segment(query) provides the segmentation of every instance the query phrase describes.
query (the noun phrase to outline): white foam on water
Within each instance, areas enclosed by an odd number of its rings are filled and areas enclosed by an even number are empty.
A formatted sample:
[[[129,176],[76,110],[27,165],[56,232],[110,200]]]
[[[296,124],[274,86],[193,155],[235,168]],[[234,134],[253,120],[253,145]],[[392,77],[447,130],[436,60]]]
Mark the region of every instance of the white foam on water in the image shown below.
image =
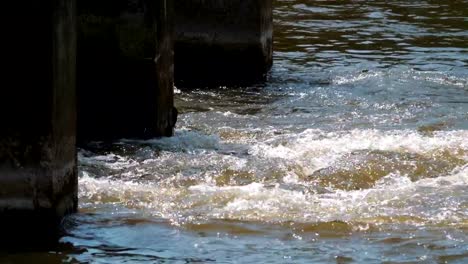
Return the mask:
[[[119,155],[113,154],[113,153],[105,155],[89,156],[85,156],[82,152],[78,152],[78,158],[81,165],[90,166],[99,166],[113,170],[119,170],[128,168],[138,166],[138,164],[135,160]]]
[[[429,155],[436,151],[441,151],[445,150],[449,151],[468,150],[468,131],[461,130],[459,131],[435,132],[433,136],[425,136],[412,130],[396,131],[364,130],[353,130],[346,132],[326,132],[316,129],[308,129],[301,133],[295,135],[281,136],[267,140],[251,147],[249,154],[267,159],[278,158],[297,163],[304,167],[309,174],[316,170],[327,167],[334,163],[338,158],[353,151],[366,150],[391,151],[406,153],[413,153]],[[466,153],[462,158],[466,161],[468,161]]]
[[[151,145],[158,148],[162,150],[186,150],[188,151],[198,149],[216,149],[219,147],[219,143],[220,139],[217,135],[207,135],[193,131],[185,130],[178,130],[173,137],[166,137],[147,140],[135,140],[125,139],[121,141],[128,143],[138,144]]]
[[[337,76],[332,79],[332,83],[338,85],[350,84],[353,83],[365,80],[376,78],[383,78],[381,77],[385,75],[384,74],[383,72],[371,72],[369,73],[350,74],[341,76]]]
[[[216,190],[210,189],[210,191],[226,192],[236,189],[238,194],[235,199],[222,208],[213,211],[211,217],[245,220],[277,221],[321,222],[336,221],[356,221],[361,219],[377,217],[391,217],[406,216],[417,217],[429,221],[456,221],[468,216],[467,208],[462,208],[456,198],[452,202],[450,196],[450,187],[454,185],[465,186],[468,179],[468,170],[465,168],[456,174],[435,179],[412,182],[407,177],[398,175],[389,175],[386,183],[381,182],[376,188],[354,191],[337,191],[327,194],[308,194],[298,191],[285,190],[278,187],[270,188],[256,184],[239,187],[223,187]],[[440,194],[448,195],[440,202]],[[468,192],[462,191],[461,195],[466,196]],[[434,202],[431,207],[430,201],[435,198]],[[197,186],[197,190],[204,189]],[[445,218],[439,218],[442,214]],[[449,209],[447,205],[453,206]]]
[[[117,203],[128,207],[148,210],[155,215],[175,221],[184,221],[188,218],[199,220],[208,219],[220,219],[281,222],[286,221],[311,222],[346,221],[361,221],[367,218],[408,216],[430,222],[461,222],[468,217],[468,208],[461,202],[468,194],[466,189],[468,182],[468,168],[464,167],[452,175],[442,176],[435,179],[425,179],[412,183],[407,177],[399,175],[390,175],[374,188],[365,190],[351,191],[338,191],[326,194],[311,194],[298,191],[285,190],[278,186],[270,187],[257,182],[243,186],[232,186],[220,187],[207,184],[196,185],[186,189],[164,188],[156,184],[113,181],[105,179],[95,179],[85,176],[80,179],[80,198],[92,203]]]
[[[174,94],[180,94],[183,92],[175,86],[173,87],[174,89]]]
[[[141,210],[178,224],[190,221],[221,219],[274,222],[291,221],[303,222],[358,221],[381,217],[396,218],[403,216],[418,219],[424,223],[434,223],[447,222],[457,224],[464,223],[468,217],[467,199],[468,195],[468,165],[460,166],[445,175],[413,181],[407,176],[395,171],[377,181],[374,186],[368,189],[351,191],[331,189],[325,192],[313,192],[316,183],[302,181],[290,167],[298,164],[309,172],[331,165],[341,156],[360,150],[377,150],[417,154],[430,156],[438,152],[449,152],[468,163],[468,131],[439,131],[429,136],[412,131],[357,130],[333,132],[311,129],[300,133],[279,135],[251,144],[247,156],[239,156],[218,152],[224,142],[216,137],[188,131],[178,132],[177,137],[137,142],[141,144],[166,149],[160,156],[143,161],[137,168],[126,172],[132,175],[118,179],[105,177],[97,178],[90,177],[85,168],[80,179],[79,192],[82,206],[109,203]],[[241,185],[217,185],[215,178],[226,168],[236,172],[247,171],[255,176],[276,170],[283,176],[274,183],[260,179]],[[158,172],[166,173],[168,178],[184,180],[195,174],[196,180],[187,185],[172,185],[160,180],[140,180],[138,176],[150,173],[142,164]],[[134,163],[116,154],[89,158],[80,157],[82,162],[98,166],[112,166],[106,163],[128,166]],[[204,151],[198,152],[189,151],[198,148]],[[235,173],[229,177],[236,177]]]

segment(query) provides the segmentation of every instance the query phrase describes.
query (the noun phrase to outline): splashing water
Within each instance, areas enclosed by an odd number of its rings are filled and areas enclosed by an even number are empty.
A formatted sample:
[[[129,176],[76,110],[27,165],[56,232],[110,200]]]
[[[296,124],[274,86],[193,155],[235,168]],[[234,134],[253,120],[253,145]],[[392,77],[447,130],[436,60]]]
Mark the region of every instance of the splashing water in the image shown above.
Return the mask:
[[[248,87],[186,90],[180,86],[176,91],[176,103],[180,114],[175,137],[142,141],[126,139],[111,144],[95,143],[79,151],[80,181],[79,185],[80,213],[68,219],[63,243],[69,242],[74,248],[60,251],[64,256],[86,263],[190,263],[194,262],[249,263],[468,263],[468,34],[466,29],[467,1],[322,1],[280,0],[275,2],[275,64],[266,83]]]

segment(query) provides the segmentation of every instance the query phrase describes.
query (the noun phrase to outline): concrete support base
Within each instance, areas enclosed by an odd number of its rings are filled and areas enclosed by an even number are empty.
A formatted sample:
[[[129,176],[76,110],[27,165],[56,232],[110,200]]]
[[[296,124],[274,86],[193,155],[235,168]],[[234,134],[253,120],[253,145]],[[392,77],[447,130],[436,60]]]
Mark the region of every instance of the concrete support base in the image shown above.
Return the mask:
[[[80,141],[97,140],[111,140],[121,138],[146,138],[160,136],[171,136],[176,118],[173,103],[173,0],[125,0],[121,1],[105,0],[83,0],[78,2],[79,14],[78,62],[78,136]]]
[[[20,22],[12,21],[13,30],[8,39],[11,46],[7,49],[11,56],[6,75],[12,80],[4,83],[3,89],[10,91],[2,101],[0,139],[0,244],[12,244],[16,241],[26,244],[37,238],[44,242],[57,234],[60,221],[64,215],[77,210],[77,179],[75,141],[76,133],[75,87],[76,21],[76,0],[53,0],[46,4],[39,1],[21,1],[16,10],[21,10]]]
[[[272,65],[272,0],[176,0],[175,5],[175,30],[176,34],[175,47],[175,76],[177,83],[183,85],[232,84],[240,84],[259,80],[263,78]]]

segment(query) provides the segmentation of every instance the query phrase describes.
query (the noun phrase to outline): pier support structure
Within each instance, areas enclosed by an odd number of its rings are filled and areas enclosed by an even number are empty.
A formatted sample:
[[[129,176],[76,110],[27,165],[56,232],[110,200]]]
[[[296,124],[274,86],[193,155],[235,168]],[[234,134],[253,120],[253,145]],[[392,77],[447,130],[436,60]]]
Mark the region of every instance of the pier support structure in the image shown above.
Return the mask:
[[[109,140],[121,138],[147,138],[159,136],[171,136],[176,118],[173,102],[173,1],[169,0],[124,0],[120,1],[108,0],[80,0],[79,5],[78,30],[78,136],[80,141],[97,140]]]
[[[77,176],[75,138],[76,134],[75,87],[76,21],[76,0],[56,0],[47,2],[26,0],[18,3],[14,10],[22,10],[13,18],[21,21],[12,20],[11,34],[5,34],[9,54],[2,58],[8,62],[6,78],[2,87],[6,95],[2,92],[0,142],[0,244],[13,244],[16,239],[27,244],[32,237],[41,238],[43,242],[57,234],[59,223],[65,214],[73,212],[77,209]]]
[[[272,0],[175,0],[175,78],[178,83],[187,84],[206,85],[212,83],[217,85],[250,83],[253,81],[262,80],[272,64]]]
[[[122,138],[145,138],[172,135],[177,116],[173,96],[174,64],[174,31],[177,37],[175,65],[178,79],[189,82],[241,82],[261,79],[272,65],[272,0],[98,0],[60,0],[42,1],[25,0],[12,2],[11,32],[6,32],[7,54],[2,58],[7,65],[7,75],[1,99],[0,162],[0,245],[12,242],[11,237],[26,242],[25,238],[51,239],[56,235],[63,216],[76,211],[78,182],[76,152],[76,141],[107,140]]]

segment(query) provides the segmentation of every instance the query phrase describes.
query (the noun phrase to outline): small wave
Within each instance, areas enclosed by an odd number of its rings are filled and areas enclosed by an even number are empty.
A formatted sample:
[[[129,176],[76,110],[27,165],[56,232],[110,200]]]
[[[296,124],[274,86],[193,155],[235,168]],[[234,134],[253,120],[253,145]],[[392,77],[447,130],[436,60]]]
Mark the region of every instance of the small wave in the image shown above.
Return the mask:
[[[450,74],[444,72],[422,71],[418,71],[410,69],[393,69],[395,70],[383,71],[364,71],[344,74],[338,74],[332,78],[332,83],[336,85],[340,85],[357,83],[365,81],[381,81],[398,80],[396,83],[415,81],[419,83],[424,82],[456,87],[467,87],[468,83],[468,79],[465,77],[448,75]]]
[[[87,168],[94,167],[99,167],[111,170],[120,170],[136,166],[139,164],[133,159],[112,153],[104,155],[96,155],[96,154],[84,151],[78,151],[78,158],[81,166],[86,166]]]
[[[368,79],[379,77],[383,76],[385,74],[382,72],[369,72],[371,73],[365,72],[367,73],[351,74],[343,76],[337,76],[333,78],[332,83],[338,85],[353,83],[361,81]]]
[[[279,185],[269,186],[258,182],[243,186],[216,186],[208,184],[200,184],[185,188],[166,188],[155,183],[139,183],[90,178],[85,174],[80,180],[80,198],[84,204],[112,203],[145,210],[156,216],[170,220],[175,224],[181,224],[214,219],[273,222],[285,222],[289,221],[307,223],[340,221],[347,222],[362,222],[385,218],[387,222],[394,218],[398,221],[404,216],[409,216],[413,219],[419,219],[424,224],[450,223],[455,224],[463,224],[468,215],[468,205],[463,202],[468,193],[465,187],[468,183],[468,166],[456,170],[450,175],[413,182],[404,175],[391,174],[380,181],[374,188],[354,191],[337,191],[321,194],[285,189]]]
[[[316,129],[310,129],[299,133],[273,134],[265,138],[254,138],[246,142],[248,153],[236,153],[226,152],[225,142],[216,136],[209,136],[190,131],[178,131],[175,138],[157,139],[146,141],[125,141],[125,144],[136,144],[137,148],[155,148],[164,150],[156,157],[135,161],[129,156],[113,154],[91,156],[93,153],[80,153],[81,169],[79,194],[82,207],[110,204],[143,211],[178,225],[214,220],[238,220],[243,221],[316,223],[333,221],[386,224],[391,223],[393,219],[407,219],[414,224],[426,224],[448,223],[462,226],[468,217],[467,191],[468,179],[468,131],[435,131],[429,135],[410,130],[389,131],[373,130],[359,130],[328,132]],[[121,169],[117,176],[111,175],[112,169]],[[93,172],[96,167],[105,171]]]
[[[176,151],[189,151],[199,149],[218,149],[220,140],[218,136],[214,135],[206,135],[198,132],[186,130],[178,130],[173,137],[166,137],[147,140],[135,140],[125,139],[121,142],[128,143],[144,145],[149,145],[156,148],[161,150]]]
[[[468,150],[468,143],[465,138],[468,138],[468,132],[463,130],[457,131],[440,132],[435,132],[433,136],[426,136],[412,130],[400,131],[354,130],[347,132],[325,132],[321,130],[313,129],[309,129],[299,134],[276,137],[251,147],[249,154],[267,159],[272,159],[277,158],[297,163],[307,170],[305,174],[311,174],[315,171],[331,166],[343,155],[357,151],[367,150],[390,151],[404,153],[414,153],[424,155],[432,155],[440,151],[448,150],[452,153],[461,153],[458,158],[468,161],[468,157],[466,153]]]

